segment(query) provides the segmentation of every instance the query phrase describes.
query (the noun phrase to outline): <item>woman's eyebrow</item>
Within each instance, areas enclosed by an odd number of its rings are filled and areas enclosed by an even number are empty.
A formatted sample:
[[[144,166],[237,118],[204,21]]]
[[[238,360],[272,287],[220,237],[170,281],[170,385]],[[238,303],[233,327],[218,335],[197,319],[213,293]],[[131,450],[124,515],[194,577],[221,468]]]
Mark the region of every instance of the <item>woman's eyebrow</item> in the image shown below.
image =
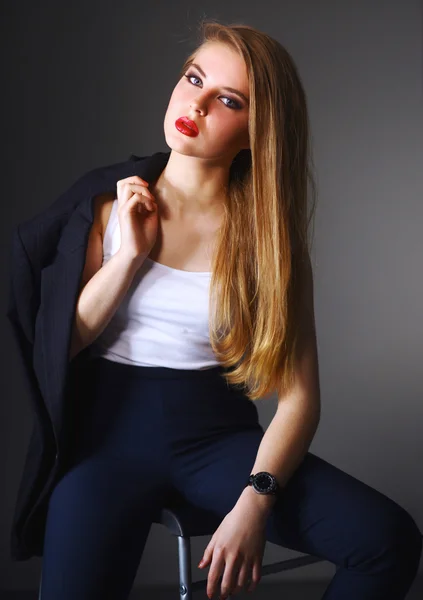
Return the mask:
[[[225,86],[221,88],[239,96],[244,100],[246,104],[249,104],[249,101],[247,97],[240,91],[234,88],[226,86]],[[205,73],[198,64],[197,64],[193,62],[189,65],[196,68],[205,79],[207,77]]]

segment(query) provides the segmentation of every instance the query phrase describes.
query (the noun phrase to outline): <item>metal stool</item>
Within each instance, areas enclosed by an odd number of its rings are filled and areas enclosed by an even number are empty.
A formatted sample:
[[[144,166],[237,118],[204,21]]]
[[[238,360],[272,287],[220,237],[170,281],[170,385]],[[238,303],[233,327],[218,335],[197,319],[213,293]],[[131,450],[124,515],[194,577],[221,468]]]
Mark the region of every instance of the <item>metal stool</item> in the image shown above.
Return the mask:
[[[179,570],[179,588],[180,600],[192,600],[192,593],[198,590],[207,589],[207,578],[192,583],[191,558],[191,545],[190,538],[195,536],[212,535],[222,521],[214,513],[207,511],[189,503],[181,497],[175,495],[166,507],[159,512],[153,522],[164,525],[171,534],[177,536],[178,540]],[[324,562],[322,558],[307,554],[293,559],[288,559],[275,563],[262,566],[261,572],[262,576],[296,568],[318,562]],[[229,600],[233,596],[227,596]]]
[[[180,600],[193,600],[193,592],[207,588],[207,578],[192,583],[191,554],[191,537],[199,536],[212,535],[222,521],[214,513],[198,507],[188,502],[179,494],[175,494],[169,500],[168,505],[159,510],[153,519],[153,523],[160,524],[166,527],[168,531],[178,539],[179,581],[179,590]],[[293,559],[288,559],[275,563],[262,566],[261,575],[264,576],[270,574],[293,569],[315,563],[324,561],[324,559],[307,554]],[[41,600],[41,581],[40,577],[39,600]]]

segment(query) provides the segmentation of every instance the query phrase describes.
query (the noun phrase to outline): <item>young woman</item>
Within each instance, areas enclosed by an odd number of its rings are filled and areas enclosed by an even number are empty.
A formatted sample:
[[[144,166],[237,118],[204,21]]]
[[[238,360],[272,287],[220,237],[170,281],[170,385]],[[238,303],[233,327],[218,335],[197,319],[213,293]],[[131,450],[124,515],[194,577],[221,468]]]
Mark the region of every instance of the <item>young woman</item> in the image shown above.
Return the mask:
[[[411,516],[393,500],[308,451],[320,419],[320,394],[313,303],[313,285],[308,243],[308,183],[314,189],[310,170],[308,118],[305,93],[291,56],[275,39],[247,25],[227,26],[211,21],[203,23],[203,40],[186,61],[170,100],[163,124],[171,153],[159,177],[149,183],[134,175],[117,182],[117,195],[95,197],[95,213],[75,315],[70,360],[89,347],[91,359],[87,361],[85,387],[75,395],[75,439],[68,468],[54,489],[49,502],[45,534],[41,600],[126,599],[130,592],[155,512],[175,490],[192,503],[215,512],[222,520],[205,550],[200,568],[209,567],[207,594],[209,598],[257,588],[266,540],[298,551],[320,556],[338,566],[324,596],[325,600],[399,600],[405,598],[417,572],[421,551],[421,534]],[[254,401],[276,391],[278,400],[275,416],[264,433]]]

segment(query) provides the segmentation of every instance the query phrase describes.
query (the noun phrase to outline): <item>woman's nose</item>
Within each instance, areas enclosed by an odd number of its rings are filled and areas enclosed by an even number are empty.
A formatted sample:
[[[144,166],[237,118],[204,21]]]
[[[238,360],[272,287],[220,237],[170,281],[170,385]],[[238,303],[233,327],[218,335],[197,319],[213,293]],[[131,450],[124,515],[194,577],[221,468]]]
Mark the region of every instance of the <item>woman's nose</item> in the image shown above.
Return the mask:
[[[206,112],[207,110],[207,99],[203,96],[201,95],[192,100],[190,106],[193,110],[201,112],[202,114]]]

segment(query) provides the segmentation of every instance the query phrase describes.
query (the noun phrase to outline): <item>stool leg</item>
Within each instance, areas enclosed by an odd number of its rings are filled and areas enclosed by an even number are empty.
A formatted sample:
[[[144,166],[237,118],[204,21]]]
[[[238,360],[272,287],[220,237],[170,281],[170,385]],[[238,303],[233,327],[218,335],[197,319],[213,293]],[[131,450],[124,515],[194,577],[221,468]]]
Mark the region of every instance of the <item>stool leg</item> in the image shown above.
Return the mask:
[[[42,574],[40,577],[39,592],[38,600],[41,600],[41,592],[42,578]]]
[[[189,537],[178,536],[178,547],[179,569],[179,582],[180,600],[192,600],[192,590],[191,585],[192,581],[191,564],[191,546]]]

